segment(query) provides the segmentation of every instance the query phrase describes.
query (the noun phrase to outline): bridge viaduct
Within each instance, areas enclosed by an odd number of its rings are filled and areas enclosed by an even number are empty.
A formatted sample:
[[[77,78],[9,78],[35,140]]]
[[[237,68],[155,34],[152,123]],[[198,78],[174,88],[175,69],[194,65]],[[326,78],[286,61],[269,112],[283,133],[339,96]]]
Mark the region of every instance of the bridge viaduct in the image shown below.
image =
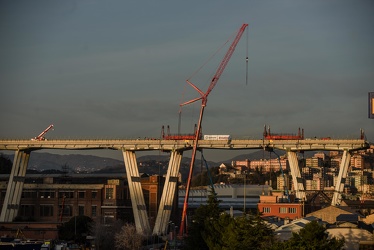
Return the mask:
[[[192,149],[193,141],[159,140],[146,139],[144,140],[46,140],[42,141],[28,140],[0,140],[0,150],[8,150],[15,151],[14,160],[0,217],[0,222],[12,222],[17,215],[29,158],[32,151],[44,149],[86,150],[99,149],[110,149],[122,151],[125,166],[136,227],[138,232],[150,233],[158,235],[166,233],[168,223],[170,218],[174,195],[176,191],[179,170],[183,152]],[[305,199],[305,191],[298,164],[297,152],[308,151],[342,151],[343,155],[333,198],[332,205],[339,205],[352,152],[369,148],[369,143],[363,140],[321,140],[317,139],[305,140],[238,140],[199,140],[197,149],[222,149],[233,150],[256,149],[276,149],[285,151],[287,155],[297,199]],[[145,204],[136,157],[136,151],[151,151],[158,150],[170,152],[170,157],[164,186],[154,228],[151,231]]]

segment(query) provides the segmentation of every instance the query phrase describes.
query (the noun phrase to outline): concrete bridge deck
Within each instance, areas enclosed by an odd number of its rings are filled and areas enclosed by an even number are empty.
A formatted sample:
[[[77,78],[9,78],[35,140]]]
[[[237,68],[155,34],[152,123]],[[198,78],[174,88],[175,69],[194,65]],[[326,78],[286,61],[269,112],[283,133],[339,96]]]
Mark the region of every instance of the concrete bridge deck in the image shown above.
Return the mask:
[[[146,139],[132,140],[110,139],[104,140],[100,139],[82,140],[57,140],[52,140],[39,141],[29,140],[0,140],[0,150],[11,150],[15,151],[20,150],[59,149],[74,150],[109,149],[118,150],[141,151],[150,151],[155,150],[172,151],[176,150],[183,151],[190,150],[193,145],[193,140],[168,140]],[[305,151],[328,150],[344,150],[353,151],[368,148],[370,144],[364,140],[356,139],[337,139],[323,140],[317,139],[295,140],[257,140],[235,139],[230,141],[224,140],[199,140],[198,149],[224,149],[231,150],[254,149],[261,149],[265,147],[289,151]]]
[[[130,193],[135,223],[138,232],[147,233],[151,232],[149,221],[140,180],[140,176],[136,159],[136,151],[143,151],[160,150],[170,152],[170,158],[163,191],[153,231],[155,235],[165,234],[170,217],[174,197],[177,187],[178,176],[183,152],[192,149],[194,141],[190,140],[179,141],[175,140],[142,139],[134,140],[47,140],[41,141],[26,139],[28,140],[0,140],[0,150],[10,150],[15,151],[12,169],[9,179],[3,205],[0,216],[0,222],[12,222],[18,213],[26,171],[31,152],[35,150],[48,149],[82,150],[103,149],[122,150]],[[324,150],[333,151],[338,150],[343,152],[337,183],[335,189],[332,205],[339,204],[352,152],[370,147],[369,143],[363,140],[325,140],[317,139],[295,140],[245,140],[236,139],[232,140],[199,140],[198,149],[220,149],[233,150],[269,148],[278,149],[286,151],[290,167],[292,179],[295,189],[296,197],[302,200],[306,198],[305,191],[298,164],[297,152]]]

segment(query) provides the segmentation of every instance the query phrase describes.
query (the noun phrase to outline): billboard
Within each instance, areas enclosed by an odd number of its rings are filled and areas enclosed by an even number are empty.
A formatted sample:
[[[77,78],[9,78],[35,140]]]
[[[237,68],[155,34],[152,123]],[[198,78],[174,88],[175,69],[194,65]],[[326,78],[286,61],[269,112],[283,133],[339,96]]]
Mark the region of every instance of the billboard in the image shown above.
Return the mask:
[[[368,116],[370,119],[374,119],[374,92],[369,92],[368,99]]]

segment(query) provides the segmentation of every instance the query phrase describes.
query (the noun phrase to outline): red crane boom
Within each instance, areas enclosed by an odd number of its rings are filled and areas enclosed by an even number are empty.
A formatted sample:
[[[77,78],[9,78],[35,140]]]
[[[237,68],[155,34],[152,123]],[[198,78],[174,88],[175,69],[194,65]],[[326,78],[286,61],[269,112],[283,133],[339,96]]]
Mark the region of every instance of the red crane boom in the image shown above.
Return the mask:
[[[44,136],[48,131],[54,127],[54,125],[52,124],[50,125],[42,132],[36,137],[35,137],[30,140],[35,140],[40,141],[45,140]]]
[[[226,53],[217,70],[211,81],[210,85],[205,93],[202,91],[196,86],[188,80],[187,79],[187,83],[193,87],[201,96],[195,99],[193,99],[184,103],[180,104],[180,106],[183,106],[197,101],[201,99],[203,105],[206,105],[207,99],[208,96],[213,89],[217,83],[224,70],[228,63],[241,37],[248,25],[249,24],[243,24],[237,34],[234,40]]]
[[[210,83],[209,87],[205,93],[187,79],[187,83],[193,87],[200,95],[200,97],[191,100],[179,105],[182,106],[192,103],[202,99],[202,102],[198,124],[195,138],[193,148],[190,167],[187,183],[185,196],[182,214],[179,236],[183,236],[185,228],[185,222],[187,211],[188,205],[189,193],[192,177],[194,164],[201,127],[202,120],[205,107],[207,103],[207,98],[210,93],[213,89],[217,83],[224,70],[232,55],[241,37],[248,25],[249,24],[243,24],[239,30],[236,36],[231,45],[226,53]]]

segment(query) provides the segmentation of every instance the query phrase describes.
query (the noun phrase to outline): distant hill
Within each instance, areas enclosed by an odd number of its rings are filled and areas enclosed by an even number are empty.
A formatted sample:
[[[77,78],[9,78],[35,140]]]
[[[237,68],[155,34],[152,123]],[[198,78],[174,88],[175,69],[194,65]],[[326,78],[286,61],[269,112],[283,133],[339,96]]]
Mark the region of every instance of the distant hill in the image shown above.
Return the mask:
[[[73,171],[78,172],[125,172],[124,161],[110,158],[88,155],[73,154],[65,155],[46,153],[33,152],[30,156],[28,167],[29,170],[43,171],[48,170],[61,170],[66,167]],[[165,174],[168,166],[169,155],[164,155],[147,155],[138,157],[137,160],[139,167],[139,172],[151,174]],[[215,162],[209,161],[207,162],[209,167],[215,167],[223,163],[231,164],[232,161],[249,159],[250,160],[276,158],[274,153],[271,154],[262,150],[258,150],[248,154],[242,154],[225,161]],[[188,172],[190,164],[191,158],[183,157],[180,170],[182,172]],[[199,172],[201,168],[196,166],[200,166],[200,160],[196,160],[195,168],[195,173]],[[12,161],[14,156],[11,155],[1,154]],[[285,152],[276,150],[275,152],[280,156],[285,154]],[[308,155],[312,155],[315,152],[308,152]],[[203,170],[206,168],[203,165]]]
[[[62,170],[63,167],[66,166],[75,171],[94,171],[108,167],[111,167],[121,165],[123,166],[123,161],[118,160],[110,158],[100,157],[91,155],[87,155],[73,154],[65,155],[46,153],[32,152],[30,156],[28,167],[28,169],[34,169],[40,171],[51,169],[55,169]],[[12,162],[14,155],[8,155],[2,154],[8,157]]]
[[[247,159],[250,160],[269,159],[273,159],[277,158],[276,154],[280,155],[278,156],[283,156],[287,153],[285,151],[279,150],[274,150],[274,153],[271,153],[263,150],[259,150],[248,154],[242,154],[235,157],[229,160],[224,162],[225,163],[231,163],[231,161],[238,161]],[[304,158],[311,157],[317,152],[313,151],[308,151],[304,152]]]
[[[62,170],[66,167],[73,171],[78,172],[125,172],[124,161],[110,158],[88,155],[73,154],[65,155],[46,153],[33,152],[30,156],[28,167],[28,170],[35,170],[39,171],[52,170]],[[139,166],[139,172],[153,173],[154,174],[162,172],[166,172],[168,165],[169,155],[151,155],[141,156],[136,159]],[[191,158],[182,157],[181,170],[185,168],[189,169]],[[1,154],[13,162],[14,155],[6,154]],[[218,165],[218,163],[212,162],[208,162],[209,167]]]

